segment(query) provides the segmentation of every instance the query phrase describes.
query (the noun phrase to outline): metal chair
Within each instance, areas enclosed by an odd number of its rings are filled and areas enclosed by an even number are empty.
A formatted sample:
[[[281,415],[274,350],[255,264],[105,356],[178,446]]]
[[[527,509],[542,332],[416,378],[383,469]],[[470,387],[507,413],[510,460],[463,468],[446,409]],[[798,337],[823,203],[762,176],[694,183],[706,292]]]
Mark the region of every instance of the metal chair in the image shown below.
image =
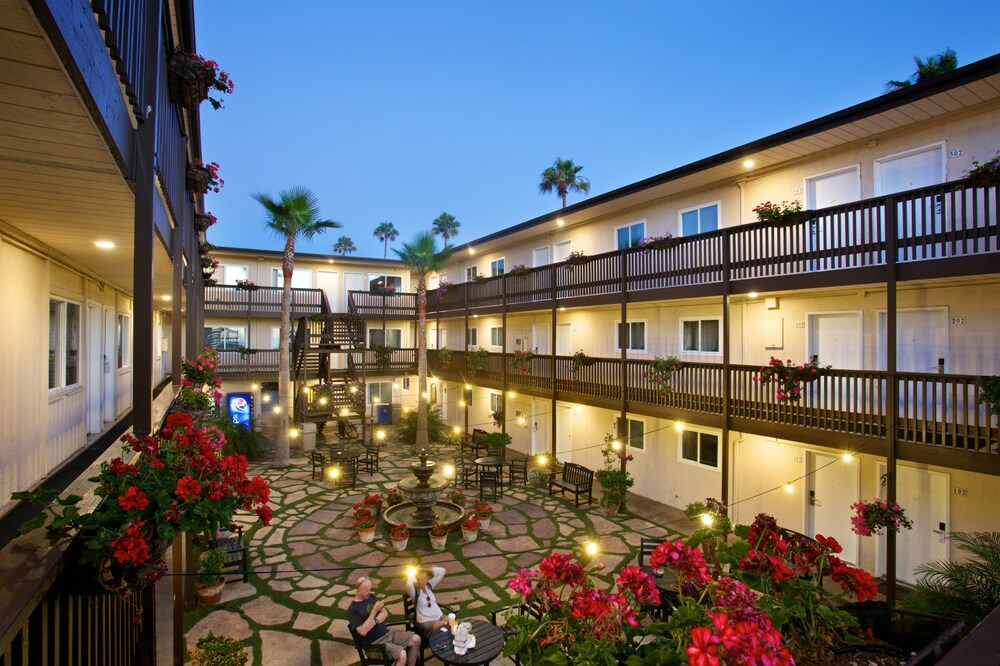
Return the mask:
[[[243,540],[243,526],[237,526],[235,532],[229,532],[227,536],[217,536],[209,541],[212,549],[222,549],[226,555],[226,559],[223,569],[237,568],[236,575],[240,576],[243,582],[248,582],[248,549]]]
[[[366,446],[365,453],[361,455],[358,461],[359,472],[362,469],[370,474],[380,472],[380,447],[376,446]]]
[[[487,492],[489,492],[491,500],[495,501],[503,496],[503,472],[501,467],[487,467],[479,470],[478,474],[479,478],[479,499],[483,501]]]
[[[478,484],[478,471],[473,459],[465,456],[459,456],[455,458],[455,486],[458,487],[462,486],[466,487]]]
[[[349,483],[350,487],[354,488],[357,482],[359,462],[357,457],[352,457],[339,460],[332,460],[331,465],[339,468],[340,472],[338,483],[342,485]]]
[[[318,451],[312,451],[310,454],[310,459],[312,467],[312,479],[323,479],[325,474],[326,467],[328,466],[326,455],[322,452]]]
[[[510,485],[514,485],[516,477],[520,477],[523,484],[527,485],[526,473],[527,475],[527,462],[526,458],[512,458],[506,461],[508,469],[508,480]]]
[[[426,634],[416,622],[416,614],[415,603],[408,593],[403,593],[402,597],[407,629],[417,634],[421,639],[421,646],[420,663],[423,663],[424,655],[424,651],[430,644],[430,636]],[[442,604],[437,604],[445,615],[456,612],[454,609]]]

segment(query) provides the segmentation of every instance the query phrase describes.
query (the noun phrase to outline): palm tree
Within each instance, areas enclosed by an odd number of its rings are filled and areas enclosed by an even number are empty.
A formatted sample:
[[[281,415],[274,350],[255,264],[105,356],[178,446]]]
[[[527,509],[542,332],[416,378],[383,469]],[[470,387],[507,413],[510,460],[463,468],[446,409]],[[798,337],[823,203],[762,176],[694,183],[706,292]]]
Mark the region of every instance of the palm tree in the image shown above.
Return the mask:
[[[590,180],[577,174],[585,167],[574,165],[573,160],[564,160],[558,157],[552,166],[543,171],[539,189],[540,193],[548,193],[555,190],[562,201],[562,207],[565,208],[567,193],[571,190],[589,193],[590,187]]]
[[[414,450],[418,452],[428,446],[428,424],[427,383],[426,304],[427,300],[426,289],[426,280],[428,273],[441,271],[447,265],[451,252],[446,248],[438,250],[433,233],[424,231],[417,234],[411,242],[404,242],[401,249],[394,248],[394,252],[408,269],[416,273],[418,277],[416,296],[418,323],[417,338],[418,384],[417,433]]]
[[[384,221],[377,226],[374,231],[374,236],[384,243],[384,258],[387,258],[387,243],[394,240],[399,236],[399,232],[390,221]]]
[[[890,92],[918,84],[945,73],[955,70],[958,66],[957,52],[947,47],[942,53],[930,56],[925,61],[914,55],[914,59],[917,69],[909,79],[900,81],[890,80],[886,85],[886,90]]]
[[[279,405],[286,409],[292,404],[290,393],[290,329],[291,284],[294,267],[295,240],[300,234],[307,240],[328,229],[341,227],[339,223],[320,218],[318,200],[314,194],[302,187],[293,187],[279,193],[277,201],[262,192],[252,195],[265,209],[269,218],[266,222],[266,227],[285,239],[284,253],[282,262],[283,286],[280,315],[279,356]],[[274,466],[283,467],[289,465],[289,440],[287,427],[278,427]]]
[[[344,256],[349,253],[356,252],[357,248],[350,237],[346,236],[341,236],[333,246],[333,252],[338,253]]]
[[[449,238],[457,236],[461,223],[457,221],[455,217],[446,212],[442,212],[432,223],[433,227],[432,232],[433,235],[441,235],[444,240],[444,247],[447,247]]]

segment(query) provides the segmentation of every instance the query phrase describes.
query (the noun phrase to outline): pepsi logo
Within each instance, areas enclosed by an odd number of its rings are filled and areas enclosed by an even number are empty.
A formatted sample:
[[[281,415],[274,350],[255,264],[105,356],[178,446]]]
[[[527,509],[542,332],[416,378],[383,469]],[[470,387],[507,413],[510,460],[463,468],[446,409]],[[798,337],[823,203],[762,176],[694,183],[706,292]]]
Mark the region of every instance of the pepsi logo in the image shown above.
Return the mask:
[[[242,411],[248,409],[248,404],[246,399],[242,397],[237,397],[232,400],[231,405],[233,409]]]

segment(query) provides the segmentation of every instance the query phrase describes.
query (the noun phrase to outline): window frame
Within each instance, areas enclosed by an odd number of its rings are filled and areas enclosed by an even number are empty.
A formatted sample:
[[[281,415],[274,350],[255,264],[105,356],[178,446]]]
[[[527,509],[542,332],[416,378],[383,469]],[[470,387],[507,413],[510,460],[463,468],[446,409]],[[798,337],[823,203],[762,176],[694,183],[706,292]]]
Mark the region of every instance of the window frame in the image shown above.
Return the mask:
[[[677,452],[678,462],[688,465],[721,473],[721,447],[723,443],[721,431],[704,428],[698,428],[687,426],[679,432],[677,441],[678,447]],[[714,436],[716,440],[716,449],[715,453],[716,465],[712,466],[702,462],[702,435]],[[684,438],[687,433],[695,433],[698,435],[697,444],[697,450],[698,460],[693,460],[684,456]]]
[[[236,346],[229,346],[226,342],[226,336],[222,339],[223,344],[219,345],[213,344],[213,347],[221,351],[234,351],[242,346],[246,346],[247,336],[247,329],[246,325],[239,326],[237,325],[224,324],[215,326],[208,326],[203,324],[203,336],[206,341],[209,339],[208,331],[216,328],[232,330],[236,332]]]
[[[494,348],[503,348],[504,344],[505,337],[504,326],[490,326],[490,346]],[[499,335],[500,343],[498,344],[494,341],[497,336],[495,332],[499,331]]]
[[[645,453],[648,449],[646,438],[648,431],[646,419],[632,416],[626,416],[626,430],[623,438],[626,446],[625,451]],[[642,424],[642,447],[637,447],[633,445],[632,430],[632,422]],[[616,434],[619,433],[619,417],[615,417],[613,425],[613,430]]]
[[[491,277],[501,276],[505,274],[505,256],[503,256],[490,262],[490,273]]]
[[[369,274],[367,279],[368,287],[368,291],[371,292],[379,285],[373,285],[372,283],[380,278],[385,280],[385,287],[394,287],[395,293],[400,293],[402,290],[402,277],[397,275],[389,274]]]
[[[491,392],[490,395],[490,409],[491,413],[505,410],[504,409],[503,393]]]
[[[642,219],[630,223],[621,225],[614,227],[613,236],[613,243],[614,249],[619,250],[638,247],[641,241],[645,236],[646,219]],[[624,248],[620,246],[618,235],[621,229],[629,229],[629,245]],[[634,244],[632,242],[632,228],[640,225],[642,229]]]
[[[241,279],[245,280],[249,279],[249,266],[242,264],[232,264],[220,263],[219,267],[222,271],[222,280],[220,284],[232,286],[236,286],[236,279]],[[242,270],[243,276],[240,278],[235,278],[231,279],[230,272],[233,269],[238,269]]]
[[[698,354],[703,355],[721,355],[723,342],[722,335],[722,316],[703,316],[701,317],[682,317],[679,321],[679,343],[680,353],[690,355]],[[717,342],[718,350],[714,351],[705,351],[701,349],[702,334],[701,331],[701,323],[705,321],[714,321],[718,323],[718,337]],[[699,350],[684,349],[684,325],[689,322],[698,322],[699,326],[698,338]]]
[[[293,273],[291,287],[294,289],[306,289],[313,288],[312,270],[304,268],[298,269],[293,269]],[[282,266],[271,266],[271,287],[283,288],[283,270]],[[308,286],[296,286],[296,275],[303,276],[308,276]]]
[[[478,347],[478,327],[468,327],[466,330],[466,348]]]
[[[628,337],[628,345],[625,352],[635,352],[644,353],[648,351],[647,320],[642,319],[640,320],[629,320],[625,323],[630,327]],[[634,337],[630,326],[638,324],[642,326],[642,340],[643,346],[640,348],[633,347],[632,342]],[[620,320],[615,322],[615,351],[621,352],[621,344],[622,322]]]
[[[52,364],[47,379],[48,391],[54,392],[81,386],[83,381],[82,376],[83,361],[81,345],[82,339],[81,334],[83,310],[80,302],[56,296],[49,295],[49,337],[47,353],[52,355]],[[72,327],[69,320],[70,305],[76,308],[75,340],[76,362],[76,377],[74,382],[67,381],[70,356]],[[53,303],[56,305],[56,320],[54,330],[51,321]],[[55,337],[55,349],[51,348],[53,333]]]
[[[131,329],[131,315],[127,313],[118,313],[116,317],[116,333],[115,346],[116,366],[118,370],[126,369],[131,367],[131,354],[132,350]]]
[[[365,396],[367,404],[366,407],[370,408],[372,404],[383,405],[392,405],[392,381],[372,381],[367,383]],[[382,399],[383,391],[386,386],[388,387],[389,395],[389,401],[383,401]],[[376,394],[376,390],[372,387],[379,387],[377,391],[379,399],[379,403],[373,403],[372,399]]]
[[[369,348],[376,346],[376,344],[383,344],[391,349],[402,349],[402,329],[385,327],[385,336],[381,343],[376,342],[373,338],[374,333],[380,336],[384,330],[380,327],[372,327],[368,329],[368,336]],[[389,335],[394,333],[398,336],[399,344],[397,347],[386,343],[387,339],[391,340],[393,336]]]
[[[470,266],[466,266],[465,271],[466,282],[472,282],[476,279],[474,278],[479,275],[478,270],[478,265],[474,265]]]
[[[713,206],[717,207],[717,229],[722,229],[722,200],[715,200],[717,201],[707,202],[693,206],[687,207],[682,209],[678,209],[678,237],[684,237],[688,236],[684,231],[683,215],[688,212],[699,211],[698,231],[695,235],[715,230],[707,230],[702,229],[700,210]]]

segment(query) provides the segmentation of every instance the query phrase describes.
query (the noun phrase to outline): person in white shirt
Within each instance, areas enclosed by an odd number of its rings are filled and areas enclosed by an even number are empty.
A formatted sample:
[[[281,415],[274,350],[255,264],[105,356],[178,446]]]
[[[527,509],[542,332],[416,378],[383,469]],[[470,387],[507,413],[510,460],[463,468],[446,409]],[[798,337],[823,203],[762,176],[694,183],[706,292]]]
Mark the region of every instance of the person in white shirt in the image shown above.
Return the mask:
[[[416,623],[427,636],[448,623],[436,600],[433,589],[443,578],[445,574],[445,568],[435,566],[430,569],[422,568],[418,570],[414,579],[408,578],[406,582],[407,590],[414,602],[416,610]]]

